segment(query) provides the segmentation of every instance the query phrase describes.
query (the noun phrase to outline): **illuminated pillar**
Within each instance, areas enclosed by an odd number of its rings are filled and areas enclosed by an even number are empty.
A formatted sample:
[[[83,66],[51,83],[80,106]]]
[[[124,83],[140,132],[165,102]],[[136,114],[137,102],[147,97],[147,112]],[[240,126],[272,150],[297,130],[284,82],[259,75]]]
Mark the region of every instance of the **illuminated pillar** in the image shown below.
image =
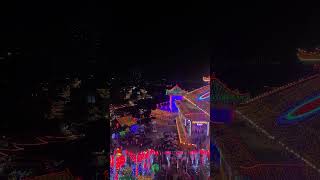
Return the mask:
[[[170,162],[171,152],[169,151],[165,151],[166,160],[167,160],[168,167],[170,167]]]
[[[191,136],[191,132],[192,128],[191,129],[192,124],[190,120],[188,120],[189,124],[189,136]]]
[[[169,99],[170,106],[169,104],[170,111],[174,111],[172,109],[172,95],[170,95],[170,101]]]

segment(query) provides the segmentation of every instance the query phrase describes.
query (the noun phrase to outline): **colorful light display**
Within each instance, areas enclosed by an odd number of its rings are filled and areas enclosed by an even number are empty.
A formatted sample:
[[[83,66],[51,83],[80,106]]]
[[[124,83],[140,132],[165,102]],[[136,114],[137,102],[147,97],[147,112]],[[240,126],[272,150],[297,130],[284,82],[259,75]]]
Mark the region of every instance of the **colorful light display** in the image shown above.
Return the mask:
[[[150,169],[152,166],[153,161],[153,157],[159,155],[159,152],[156,151],[152,149],[150,149],[136,153],[130,152],[132,151],[122,150],[118,148],[119,149],[115,149],[113,155],[110,156],[110,165],[112,174],[111,179],[115,179],[128,177],[129,176],[122,177],[121,173],[119,178],[119,174],[120,170],[125,167],[128,167],[127,162],[128,161],[127,157],[136,165],[132,166],[131,167],[132,173],[136,175],[134,176],[137,177],[141,174],[143,175],[147,172],[150,172],[146,169]]]
[[[209,112],[210,110],[210,89],[210,85],[207,85],[189,92],[188,93],[184,95],[184,99],[190,103],[194,106],[196,107],[205,114],[205,115],[210,116]]]
[[[177,112],[178,110],[176,106],[175,101],[180,100],[184,99],[183,98],[183,94],[187,93],[177,85],[175,85],[172,89],[168,90],[166,90],[166,95],[169,95],[170,96],[170,100],[169,103],[170,103],[169,107],[171,112]]]
[[[186,91],[181,88],[176,84],[175,86],[170,89],[167,89],[166,91],[166,95],[180,95],[180,96],[186,93]]]
[[[130,127],[131,126],[137,123],[137,118],[135,118],[131,116],[123,116],[125,117],[121,117],[116,120],[122,125],[120,126],[124,126],[125,125]]]
[[[278,119],[278,123],[282,124],[286,124],[300,121],[305,119],[320,112],[320,95],[317,95],[306,99],[297,105],[287,111],[284,116],[282,116]]]
[[[121,131],[120,134],[121,137],[124,137],[126,133],[126,131]]]
[[[165,154],[168,165],[169,166],[170,166],[170,162],[171,152],[169,151],[165,151],[165,153],[163,154]]]
[[[182,100],[183,98],[183,96],[175,95],[170,95],[170,108],[171,112],[178,112],[178,109],[175,103],[177,100]]]
[[[216,78],[214,78],[211,87],[211,103],[216,104],[237,104],[242,103],[250,99],[248,98],[250,97],[248,93],[240,93],[236,91],[230,89],[223,83],[218,79]]]
[[[210,96],[210,92],[205,92],[205,93],[201,95],[198,99],[200,100],[204,100],[209,98]]]
[[[205,77],[204,75],[203,80],[205,82],[211,83],[210,82],[210,76]]]
[[[158,164],[153,164],[151,169],[152,169],[153,172],[156,173],[160,170],[160,168]]]
[[[138,132],[139,126],[138,124],[134,124],[136,125],[132,125],[130,128],[130,132],[134,134]]]
[[[292,154],[297,158],[301,160],[310,167],[314,169],[318,172],[320,172],[320,169],[314,164],[309,160],[303,157],[303,155],[299,154],[299,152],[294,151],[292,148],[288,147],[288,145],[279,140],[277,140],[279,145],[280,145],[288,152]],[[263,128],[259,126],[259,125],[249,118],[241,113],[242,112],[236,111],[240,116],[246,120],[251,124],[258,130],[262,133],[267,137],[272,140],[276,140],[275,136],[272,135]]]

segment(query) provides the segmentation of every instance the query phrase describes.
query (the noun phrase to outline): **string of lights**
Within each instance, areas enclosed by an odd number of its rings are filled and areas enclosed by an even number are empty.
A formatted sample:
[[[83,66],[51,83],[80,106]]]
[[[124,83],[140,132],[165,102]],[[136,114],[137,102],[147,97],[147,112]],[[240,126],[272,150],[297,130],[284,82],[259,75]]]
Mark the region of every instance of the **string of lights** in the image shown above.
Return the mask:
[[[264,129],[262,128],[253,121],[241,113],[242,112],[236,111],[236,113],[240,115],[240,117],[244,118],[246,120],[251,124],[258,130],[268,137],[269,139],[274,140],[279,144],[286,150],[290,153],[294,155],[299,159],[306,163],[309,166],[316,170],[320,173],[320,169],[314,164],[309,160],[308,160],[299,153],[295,151],[280,140],[276,140],[274,136],[273,136]]]
[[[262,94],[250,99],[247,101],[242,104],[247,104],[260,99],[262,98],[278,92],[285,89],[292,87],[304,82],[312,79],[320,77],[319,76],[319,74],[317,74],[304,78],[300,79],[296,81],[292,82],[280,87],[267,92],[263,93]]]

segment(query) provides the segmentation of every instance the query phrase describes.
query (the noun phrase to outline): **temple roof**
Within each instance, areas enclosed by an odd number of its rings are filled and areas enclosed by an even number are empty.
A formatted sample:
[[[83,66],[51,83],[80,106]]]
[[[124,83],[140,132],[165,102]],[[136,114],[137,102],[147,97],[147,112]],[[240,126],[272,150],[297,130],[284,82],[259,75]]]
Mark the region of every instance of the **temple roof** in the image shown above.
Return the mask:
[[[229,88],[217,78],[215,77],[214,76],[211,80],[211,95],[212,103],[217,104],[215,103],[230,104],[237,104],[242,103],[248,100],[249,98],[249,94],[247,93],[239,93],[239,91],[237,90],[232,90]]]
[[[310,175],[317,175],[317,172],[306,166],[303,162],[287,151],[275,141],[268,138],[254,128],[245,121],[241,119],[235,119],[234,122],[227,126],[222,124],[212,124],[213,131],[211,133],[212,142],[217,145],[220,153],[223,158],[233,171],[241,172],[242,175],[247,175],[251,178],[255,179],[259,179],[264,176],[266,180],[272,178],[270,177],[282,177],[286,175],[301,177],[300,179],[304,179]],[[278,173],[275,173],[274,176],[269,173],[269,171],[276,171],[282,171]],[[303,174],[306,170],[310,174]],[[288,172],[281,172],[285,170]]]
[[[117,119],[117,120],[120,124],[122,126],[126,125],[127,126],[131,126],[137,123],[137,119],[133,117],[131,115],[129,116],[124,116]]]
[[[319,112],[312,116],[305,116],[297,122],[283,125],[278,122],[279,118],[287,116],[290,109],[297,107],[301,101],[305,101],[310,96],[320,94],[320,75],[316,75],[309,78],[304,79],[291,83],[252,99],[236,109],[239,116],[245,119],[256,127],[256,129],[266,137],[273,139],[277,142],[277,146],[283,147],[283,151],[290,152],[305,165],[316,169],[320,169],[320,160],[319,153],[320,151],[319,146],[320,142],[318,130],[320,128],[319,117]]]
[[[184,99],[196,107],[201,111],[209,116],[210,116],[210,85],[207,85],[200,88],[199,88],[187,93],[184,95]]]
[[[179,110],[184,116],[192,121],[209,121],[209,117],[204,113],[196,107],[187,101],[185,100],[181,100],[183,101],[176,101],[176,104],[179,109]]]
[[[166,95],[182,95],[186,93],[186,91],[179,87],[177,83],[175,86],[170,89],[167,89],[166,91]]]

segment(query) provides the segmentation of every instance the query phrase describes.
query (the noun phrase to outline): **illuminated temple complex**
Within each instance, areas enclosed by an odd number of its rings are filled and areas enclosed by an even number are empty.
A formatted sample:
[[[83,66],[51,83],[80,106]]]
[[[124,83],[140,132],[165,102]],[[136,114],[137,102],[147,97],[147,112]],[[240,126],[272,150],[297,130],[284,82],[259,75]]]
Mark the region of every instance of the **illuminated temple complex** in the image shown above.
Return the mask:
[[[212,111],[211,136],[212,150],[213,158],[211,160],[215,166],[219,168],[223,179],[248,179],[252,180],[287,179],[293,180],[304,179],[320,179],[320,158],[319,153],[320,135],[318,130],[320,126],[320,75],[317,74],[288,84],[250,99],[244,96],[235,98],[229,97],[219,97],[213,94],[216,88],[212,87],[216,79],[211,79],[212,109],[217,109],[221,105],[234,109],[232,122],[224,122],[216,121],[215,117],[220,118]],[[217,93],[221,96],[226,93]]]
[[[178,110],[178,115],[176,119],[176,123],[180,141],[180,143],[185,144],[189,144],[198,145],[198,148],[205,148],[209,149],[209,145],[210,141],[209,137],[210,123],[210,85],[206,85],[202,87],[189,92],[185,92],[182,96],[182,98],[174,102]]]
[[[170,117],[175,117],[176,121],[176,125],[179,137],[179,142],[183,145],[191,146],[199,148],[209,149],[209,145],[210,141],[209,137],[210,121],[210,92],[209,77],[204,77],[203,81],[208,84],[204,86],[189,92],[185,91],[177,85],[171,88],[166,90],[166,93],[169,97],[169,102],[165,102],[158,105],[158,111],[154,111],[153,114],[155,114],[160,111],[169,113],[162,113],[162,118],[167,114],[171,114]]]

